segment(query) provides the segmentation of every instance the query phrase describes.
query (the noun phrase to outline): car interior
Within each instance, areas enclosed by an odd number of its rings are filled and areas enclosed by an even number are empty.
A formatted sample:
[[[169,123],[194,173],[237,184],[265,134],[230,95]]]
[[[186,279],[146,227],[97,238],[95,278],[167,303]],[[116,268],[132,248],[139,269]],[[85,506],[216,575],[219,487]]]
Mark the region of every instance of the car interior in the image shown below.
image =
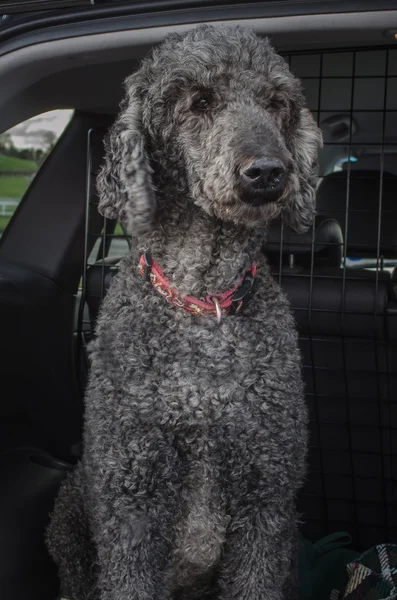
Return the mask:
[[[308,477],[298,500],[304,536],[311,540],[339,530],[349,533],[357,550],[397,539],[397,210],[397,42],[389,27],[397,22],[397,10],[255,18],[231,19],[226,11],[215,19],[209,8],[206,21],[245,25],[270,38],[303,83],[308,105],[323,131],[324,147],[319,158],[316,220],[309,233],[296,235],[274,222],[263,242],[263,257],[289,297],[299,331],[306,396],[310,411],[310,445]],[[188,30],[199,20],[185,17],[185,21],[162,24],[136,20],[134,27],[121,18],[101,31],[85,31],[86,23],[76,23],[48,33],[32,32],[28,42],[16,37],[0,44],[0,133],[30,118],[57,109],[73,109],[73,117],[29,186],[0,240],[1,401],[0,406],[0,595],[11,600],[55,600],[59,591],[57,574],[44,546],[44,532],[59,484],[81,454],[84,391],[89,367],[86,348],[93,334],[100,304],[129,246],[129,236],[116,221],[105,220],[98,214],[95,181],[103,156],[103,137],[118,111],[125,77],[136,69],[141,58],[169,32]]]

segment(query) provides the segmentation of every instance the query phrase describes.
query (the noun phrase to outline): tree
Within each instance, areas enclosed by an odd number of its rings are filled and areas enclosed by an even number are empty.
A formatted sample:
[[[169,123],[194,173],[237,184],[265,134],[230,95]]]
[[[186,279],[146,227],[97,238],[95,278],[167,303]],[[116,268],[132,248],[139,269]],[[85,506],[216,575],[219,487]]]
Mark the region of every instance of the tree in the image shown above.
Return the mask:
[[[21,149],[19,152],[19,158],[29,160],[36,160],[36,152],[34,149],[30,148],[24,148],[26,149]]]
[[[13,152],[16,150],[10,134],[7,132],[0,134],[0,153],[6,154],[13,155]]]
[[[53,148],[55,144],[57,138],[56,134],[52,131],[46,131],[43,131],[42,135],[43,139],[43,144],[45,148],[46,153],[49,153]]]
[[[34,139],[26,139],[26,141],[31,143],[30,147],[19,149],[15,147],[11,135],[7,132],[0,134],[0,154],[4,154],[10,156],[35,161],[40,166],[46,157],[51,151],[55,145],[57,138],[56,134],[52,131],[44,130],[36,130],[34,134],[30,134],[26,137]]]

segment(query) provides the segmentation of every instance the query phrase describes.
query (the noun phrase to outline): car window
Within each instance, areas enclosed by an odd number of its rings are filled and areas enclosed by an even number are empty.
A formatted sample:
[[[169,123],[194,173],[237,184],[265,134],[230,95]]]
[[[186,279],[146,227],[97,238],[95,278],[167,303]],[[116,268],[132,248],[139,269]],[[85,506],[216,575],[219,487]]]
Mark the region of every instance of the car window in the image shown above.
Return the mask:
[[[73,111],[64,109],[48,112],[29,119],[0,134],[0,236],[4,232],[21,200],[44,160],[51,151],[73,115]]]

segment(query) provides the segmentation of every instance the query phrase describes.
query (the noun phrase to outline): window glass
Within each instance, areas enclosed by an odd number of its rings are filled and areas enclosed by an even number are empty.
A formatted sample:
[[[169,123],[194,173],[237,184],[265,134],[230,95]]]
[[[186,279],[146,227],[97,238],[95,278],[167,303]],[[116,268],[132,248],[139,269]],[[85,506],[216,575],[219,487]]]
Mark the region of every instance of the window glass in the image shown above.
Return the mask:
[[[17,207],[46,157],[50,153],[72,116],[73,110],[56,110],[36,116],[21,123],[0,135],[0,237],[11,219]]]

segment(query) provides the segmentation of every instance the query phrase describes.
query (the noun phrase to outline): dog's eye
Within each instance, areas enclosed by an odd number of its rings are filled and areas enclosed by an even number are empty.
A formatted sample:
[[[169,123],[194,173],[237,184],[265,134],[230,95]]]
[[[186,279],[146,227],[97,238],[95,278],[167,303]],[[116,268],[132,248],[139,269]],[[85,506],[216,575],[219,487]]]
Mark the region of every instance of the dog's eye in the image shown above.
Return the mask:
[[[209,91],[203,91],[198,94],[194,99],[191,105],[191,110],[195,112],[202,112],[206,111],[210,109],[213,103],[214,98],[212,93]]]

